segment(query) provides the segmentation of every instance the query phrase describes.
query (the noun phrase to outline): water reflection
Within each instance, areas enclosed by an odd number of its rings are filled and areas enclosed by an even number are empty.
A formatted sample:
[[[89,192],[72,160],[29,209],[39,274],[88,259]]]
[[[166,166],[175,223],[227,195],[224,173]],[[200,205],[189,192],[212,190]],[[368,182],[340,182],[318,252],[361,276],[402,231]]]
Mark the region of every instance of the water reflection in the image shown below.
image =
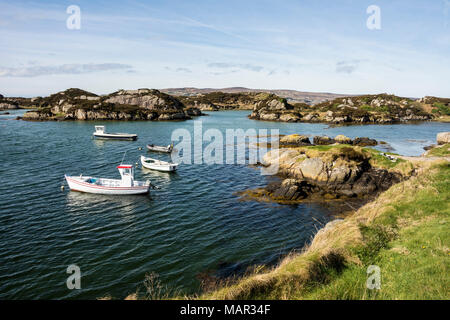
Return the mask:
[[[69,191],[66,198],[67,202],[67,209],[70,214],[80,215],[100,213],[114,209],[124,215],[132,215],[134,211],[143,206],[145,207],[150,205],[151,199],[149,195],[114,196],[110,195],[91,194],[72,191]]]

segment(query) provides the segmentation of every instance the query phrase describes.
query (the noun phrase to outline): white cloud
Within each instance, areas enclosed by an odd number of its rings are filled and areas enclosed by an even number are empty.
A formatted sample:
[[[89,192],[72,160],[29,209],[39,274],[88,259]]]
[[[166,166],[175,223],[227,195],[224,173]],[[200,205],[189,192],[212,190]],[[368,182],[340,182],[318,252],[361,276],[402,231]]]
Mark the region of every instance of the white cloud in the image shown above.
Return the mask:
[[[76,74],[81,74],[104,71],[119,70],[132,71],[132,67],[130,65],[117,63],[103,63],[97,64],[92,63],[88,64],[77,64],[47,65],[46,66],[33,64],[33,65],[25,67],[14,68],[0,67],[0,77],[35,77],[47,75]]]

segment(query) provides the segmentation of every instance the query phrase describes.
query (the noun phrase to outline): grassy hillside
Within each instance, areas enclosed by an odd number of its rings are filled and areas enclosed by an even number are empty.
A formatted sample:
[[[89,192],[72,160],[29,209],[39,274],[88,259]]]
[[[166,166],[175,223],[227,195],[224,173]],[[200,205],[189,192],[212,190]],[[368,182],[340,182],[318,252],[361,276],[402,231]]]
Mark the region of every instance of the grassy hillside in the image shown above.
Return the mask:
[[[311,244],[300,253],[293,254],[287,257],[276,267],[268,271],[255,272],[236,281],[231,281],[219,288],[201,295],[201,299],[448,299],[450,295],[449,259],[450,251],[450,236],[448,229],[450,210],[450,163],[444,160],[424,161],[419,164],[417,175],[399,184],[395,185],[381,195],[377,200],[366,205],[344,220],[334,222],[323,229],[317,234]],[[378,265],[381,270],[381,289],[370,290],[366,288],[367,268],[371,265]],[[254,270],[265,270],[263,267]]]

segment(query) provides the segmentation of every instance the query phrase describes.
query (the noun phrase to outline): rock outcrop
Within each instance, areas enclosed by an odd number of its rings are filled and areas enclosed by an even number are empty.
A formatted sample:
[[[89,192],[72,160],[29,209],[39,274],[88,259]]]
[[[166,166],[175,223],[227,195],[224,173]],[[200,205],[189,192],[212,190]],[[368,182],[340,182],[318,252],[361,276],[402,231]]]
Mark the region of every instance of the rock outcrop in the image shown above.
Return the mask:
[[[7,98],[0,94],[0,111],[3,110],[9,110],[18,109],[20,108],[18,103],[12,99]]]
[[[313,143],[316,145],[330,145],[336,143],[336,141],[332,138],[328,136],[314,136],[313,139]]]
[[[19,106],[15,103],[14,103],[7,101],[1,101],[0,99],[0,110],[8,110],[19,109]]]
[[[365,137],[356,137],[352,142],[353,145],[358,146],[375,146],[379,143],[374,139],[373,139]]]
[[[256,102],[253,107],[253,111],[249,117],[250,119],[270,121],[293,122],[298,122],[301,118],[301,114],[296,111],[292,105],[288,104],[286,100],[273,95],[268,95],[261,100]]]
[[[52,95],[46,98],[39,98],[36,102],[40,106],[35,110],[25,113],[23,117],[24,120],[149,120],[153,121],[157,120],[162,121],[191,119],[192,116],[198,116],[203,115],[198,108],[186,108],[180,101],[173,97],[155,90],[148,89],[130,90],[120,90],[106,96],[98,96],[92,93],[77,89],[68,89],[68,90]]]
[[[264,164],[268,166],[278,165],[279,171],[279,177],[285,178],[280,182],[275,182],[268,185],[261,194],[276,201],[295,201],[316,196],[323,198],[349,198],[373,196],[405,178],[400,171],[384,167],[373,160],[374,153],[358,147],[335,146],[325,151],[312,146],[311,147],[285,148],[269,151],[264,157]],[[379,163],[392,161],[387,158]],[[399,163],[404,160],[396,159]]]
[[[429,110],[432,114],[440,118],[445,117],[449,117],[450,115],[450,98],[442,98],[429,96],[425,96],[417,101],[426,107],[425,108]]]
[[[407,122],[414,121],[425,121],[433,119],[433,115],[425,111],[421,103],[407,98],[398,97],[393,95],[381,94],[377,95],[369,95],[340,98],[318,104],[313,106],[309,109],[301,110],[304,112],[303,117],[304,121],[315,122],[323,122],[335,124],[368,123],[375,123],[379,124]]]
[[[298,146],[311,145],[311,143],[308,136],[304,135],[294,134],[290,135],[288,135],[281,138],[279,142],[281,144],[279,145],[286,146],[286,145],[293,146]]]
[[[334,138],[334,139],[337,143],[342,144],[351,144],[353,143],[351,138],[347,137],[343,135],[339,135]]]
[[[450,142],[450,132],[442,132],[437,134],[437,138],[436,138],[438,145],[449,144]]]
[[[271,102],[262,103],[261,105],[255,105],[253,112],[250,117],[251,119],[290,122],[306,122],[319,123],[342,124],[373,123],[379,124],[396,123],[415,121],[426,121],[434,118],[433,114],[426,111],[425,105],[417,101],[407,98],[403,98],[392,95],[383,94],[375,95],[355,96],[335,99],[331,101],[323,102],[312,106],[300,103],[290,104],[280,98]],[[434,105],[439,108],[440,112],[448,112],[448,106],[438,103]]]
[[[318,145],[322,145],[343,144],[347,144],[357,146],[374,146],[378,144],[378,142],[374,139],[373,139],[366,137],[356,137],[356,138],[352,140],[352,139],[343,135],[339,135],[334,138],[332,138],[328,136],[314,136],[313,139],[313,144]]]

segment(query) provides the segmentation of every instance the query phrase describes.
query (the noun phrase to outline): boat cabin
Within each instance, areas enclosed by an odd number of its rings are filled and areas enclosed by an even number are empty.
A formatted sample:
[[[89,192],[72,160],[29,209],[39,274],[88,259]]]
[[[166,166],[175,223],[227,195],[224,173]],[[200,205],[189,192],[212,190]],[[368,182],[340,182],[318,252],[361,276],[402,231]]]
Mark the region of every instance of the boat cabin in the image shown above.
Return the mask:
[[[96,133],[104,133],[105,129],[105,126],[95,126],[95,129]]]
[[[129,187],[133,186],[134,182],[134,173],[133,166],[131,165],[120,165],[117,167],[119,171],[121,176],[122,184],[125,187]]]

